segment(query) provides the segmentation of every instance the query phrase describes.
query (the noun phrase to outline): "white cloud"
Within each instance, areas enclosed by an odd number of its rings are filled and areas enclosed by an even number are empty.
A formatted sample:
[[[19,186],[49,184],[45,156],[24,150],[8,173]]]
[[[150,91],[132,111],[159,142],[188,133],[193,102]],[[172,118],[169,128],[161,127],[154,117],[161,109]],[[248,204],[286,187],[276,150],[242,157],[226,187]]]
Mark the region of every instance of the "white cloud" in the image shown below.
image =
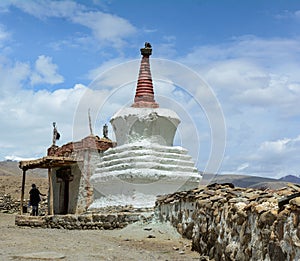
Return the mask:
[[[248,168],[249,167],[249,163],[244,163],[239,166],[238,167],[236,171],[236,173],[239,173],[244,170]]]
[[[229,102],[235,107],[242,108],[246,106],[254,106],[267,107],[278,111],[282,117],[291,117],[299,114],[299,110],[296,109],[300,96],[298,89],[300,82],[299,69],[300,71],[300,54],[299,39],[263,39],[251,36],[237,38],[229,43],[212,46],[207,46],[196,48],[194,52],[186,56],[182,61],[195,67],[198,67],[198,71],[213,88],[221,98],[219,99]]]
[[[262,153],[271,153],[275,155],[279,155],[286,152],[288,145],[290,145],[292,140],[287,138],[285,138],[280,140],[274,141],[267,141],[262,143],[258,151]]]
[[[1,120],[0,139],[0,158],[3,159],[7,156],[13,157],[16,156],[24,158],[39,157],[45,155],[46,149],[51,143],[52,122],[57,121],[59,127],[62,132],[62,141],[66,143],[72,140],[72,136],[73,116],[78,102],[85,91],[86,87],[82,85],[76,85],[72,88],[68,89],[60,89],[53,92],[42,90],[35,92],[30,89],[24,88],[29,82],[32,72],[29,64],[19,62],[13,63],[6,58],[0,66],[0,116]],[[46,56],[39,58],[35,69],[39,72],[44,82],[53,81],[53,65]]]
[[[152,28],[153,29],[149,28],[145,28],[142,30],[146,33],[155,33],[159,30]]]
[[[226,156],[224,162],[226,166],[224,166],[226,170],[221,172],[226,173],[235,173],[256,175],[261,176],[273,178],[279,178],[286,175],[294,175],[299,176],[300,174],[299,168],[300,152],[300,135],[294,138],[284,138],[276,140],[270,141],[265,141],[258,145],[257,150],[253,145],[250,152],[246,153],[242,148],[238,155]]]
[[[180,60],[188,64],[199,65],[205,65],[209,68],[215,65],[214,62],[231,61],[244,61],[256,63],[263,67],[264,66],[272,65],[271,68],[277,71],[289,63],[294,63],[298,64],[298,57],[300,52],[299,39],[297,38],[273,38],[269,39],[261,38],[251,35],[245,35],[247,36],[235,37],[231,41],[217,45],[195,46],[194,51],[188,54]]]
[[[195,47],[195,51],[180,60],[196,69],[199,73],[211,86],[220,101],[225,117],[228,135],[226,151],[221,171],[226,173],[231,172],[275,176],[290,174],[296,174],[299,167],[299,146],[295,138],[284,139],[287,137],[298,137],[300,125],[299,121],[300,113],[298,104],[300,100],[300,50],[298,38],[290,39],[265,39],[252,36],[244,36],[219,45],[201,46]]]
[[[4,45],[5,41],[9,39],[10,38],[10,34],[5,30],[4,26],[0,24],[0,47],[2,47]]]
[[[0,24],[0,64],[6,63],[2,61],[7,54],[11,53],[12,49],[10,45],[11,39],[11,32],[8,31],[4,25]],[[0,9],[0,13],[1,15],[1,11]]]
[[[2,94],[0,97],[3,95],[4,96],[8,94],[16,92],[18,90],[22,89],[23,83],[28,77],[30,74],[30,65],[26,63],[17,62],[13,65],[8,61],[7,60],[1,64],[0,65],[0,76],[1,80],[0,85],[0,94]]]
[[[128,61],[128,59],[120,58],[114,58],[116,59],[111,59],[100,65],[100,66],[93,69],[89,71],[87,77],[92,81],[93,81],[110,70],[114,70],[114,67],[120,66],[122,64],[126,64]],[[112,73],[113,74],[111,79],[109,79],[110,84],[108,85],[112,86],[116,86],[115,84],[121,85],[125,83],[126,81],[126,77],[124,80],[124,78],[127,74],[127,73],[123,75],[124,71],[122,69],[122,74],[119,78],[114,76],[121,72],[117,71]],[[138,72],[139,66],[139,62],[137,59],[136,63],[137,67],[135,69],[136,75],[136,77]],[[114,79],[118,82],[114,83],[116,82],[111,83]],[[129,71],[130,69],[131,71],[132,67],[127,67]],[[120,78],[120,80],[117,79]]]
[[[12,155],[13,156],[5,156],[5,160],[17,161],[21,161],[32,160],[36,158],[24,158]]]
[[[134,34],[137,30],[129,21],[119,16],[99,11],[89,11],[84,5],[71,1],[50,1],[46,0],[35,2],[37,1],[13,1],[10,3],[23,11],[32,15],[40,19],[51,18],[51,17],[58,18],[65,18],[74,23],[82,25],[90,29],[97,40],[100,44],[110,45],[111,43],[116,48],[120,48],[124,42],[125,38]]]
[[[53,58],[42,55],[40,56],[39,56],[35,63],[35,69],[30,78],[31,84],[35,85],[43,83],[54,84],[62,83],[65,80],[62,76],[57,73],[58,67],[56,64],[52,63],[52,59]]]
[[[295,19],[297,21],[299,18],[300,20],[300,10],[294,11],[294,12],[287,10],[283,10],[282,12],[276,15],[275,14],[275,18],[279,20],[288,19]]]
[[[31,15],[38,17],[38,18],[43,19],[46,17],[68,17],[76,14],[76,12],[80,12],[84,10],[84,6],[77,3],[73,1],[55,1],[43,0],[39,1],[29,0],[25,1],[19,0],[13,0],[6,4],[9,5],[7,6],[12,5]]]
[[[14,93],[8,94],[0,99],[0,116],[1,120],[0,139],[1,148],[0,153],[0,158],[5,158],[6,156],[28,158],[45,156],[46,150],[51,144],[52,126],[52,122],[57,122],[58,129],[61,134],[61,139],[58,144],[63,144],[73,140],[73,121],[77,106],[82,96],[88,89],[84,86],[79,84],[69,89],[61,89],[51,92],[44,90],[36,92],[28,90],[20,90]],[[81,138],[88,135],[88,127]]]
[[[249,155],[248,159],[251,163],[250,171],[263,174],[267,176],[271,173],[275,176],[279,177],[285,175],[300,175],[299,167],[298,163],[300,159],[300,135],[294,138],[285,138],[272,141],[266,141],[262,143],[256,151]]]
[[[61,145],[71,141],[81,139],[89,134],[87,111],[90,107],[93,124],[95,134],[101,135],[103,124],[108,122],[113,113],[128,101],[128,90],[123,88],[120,92],[110,98],[110,89],[102,87],[91,89],[81,84],[77,84],[70,88],[66,89],[58,89],[52,92],[42,89],[38,91],[24,88],[30,82],[33,73],[39,73],[39,81],[54,83],[56,72],[56,66],[52,63],[51,58],[44,56],[40,56],[37,60],[34,68],[30,69],[30,64],[17,62],[13,64],[8,61],[0,66],[0,116],[1,120],[0,139],[0,159],[10,159],[33,158],[44,156],[47,148],[51,145],[52,139],[52,122],[57,122],[57,126],[61,136],[58,145]]]
[[[131,35],[137,31],[127,20],[117,16],[98,11],[96,12],[83,12],[79,13],[70,19],[74,22],[86,26],[91,29],[95,37],[101,42],[112,42],[116,47],[120,47],[124,43],[123,39],[127,36]]]

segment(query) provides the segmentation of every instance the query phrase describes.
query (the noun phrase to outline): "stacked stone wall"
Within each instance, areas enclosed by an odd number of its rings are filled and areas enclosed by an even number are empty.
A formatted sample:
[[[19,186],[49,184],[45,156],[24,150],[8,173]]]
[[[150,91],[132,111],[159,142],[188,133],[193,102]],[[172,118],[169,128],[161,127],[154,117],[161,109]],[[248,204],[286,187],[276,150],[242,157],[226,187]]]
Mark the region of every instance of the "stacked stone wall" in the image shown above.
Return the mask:
[[[20,213],[20,200],[13,199],[11,196],[12,195],[2,195],[4,196],[0,196],[0,212],[3,213],[13,214]],[[40,202],[39,207],[39,212],[41,215],[45,215],[47,212],[48,205],[47,200],[44,199]],[[31,207],[24,204],[23,209],[24,214],[25,212],[29,213],[31,211]]]
[[[215,185],[209,187],[171,194],[158,198],[155,209],[156,217],[162,222],[170,222],[178,231],[183,236],[192,240],[192,246],[194,250],[205,256],[210,260],[239,260],[243,261],[272,260],[276,261],[291,260],[300,260],[300,197],[292,199],[281,209],[278,208],[278,201],[296,191],[287,188],[277,191],[273,191],[236,188],[228,186]]]
[[[96,229],[104,230],[108,229],[110,230],[123,228],[129,224],[139,221],[149,221],[153,216],[149,213],[125,213],[119,212],[121,213],[92,213],[77,215],[67,215],[41,216],[37,217],[31,216],[17,215],[15,219],[15,224],[19,226],[25,226],[46,228],[67,229],[85,229],[83,230],[89,229],[98,230]]]

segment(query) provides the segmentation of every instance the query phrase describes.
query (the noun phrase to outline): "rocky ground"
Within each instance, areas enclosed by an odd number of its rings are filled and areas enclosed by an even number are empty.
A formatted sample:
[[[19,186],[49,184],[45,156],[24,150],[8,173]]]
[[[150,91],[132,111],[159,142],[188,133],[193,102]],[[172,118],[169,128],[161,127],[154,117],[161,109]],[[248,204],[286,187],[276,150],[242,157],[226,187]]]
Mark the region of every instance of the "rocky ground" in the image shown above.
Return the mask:
[[[0,260],[100,260],[199,260],[199,254],[191,251],[191,241],[182,238],[170,225],[153,222],[149,223],[138,223],[132,224],[121,230],[75,230],[53,229],[47,229],[24,227],[18,227],[14,225],[14,215],[0,213]]]

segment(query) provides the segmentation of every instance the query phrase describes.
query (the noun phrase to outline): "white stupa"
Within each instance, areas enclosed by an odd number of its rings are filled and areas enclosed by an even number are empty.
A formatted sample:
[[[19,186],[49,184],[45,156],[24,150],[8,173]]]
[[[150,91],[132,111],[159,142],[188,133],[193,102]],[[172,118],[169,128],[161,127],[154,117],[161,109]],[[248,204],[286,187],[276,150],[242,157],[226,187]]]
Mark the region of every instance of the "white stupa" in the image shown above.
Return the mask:
[[[141,50],[142,57],[134,102],[131,107],[122,109],[115,114],[110,121],[115,132],[117,147],[108,149],[97,166],[94,173],[91,178],[91,182],[94,188],[94,201],[90,207],[90,209],[98,208],[110,205],[126,205],[130,204],[136,207],[152,207],[155,203],[155,196],[198,187],[201,177],[196,168],[191,156],[189,156],[186,149],[178,146],[173,146],[173,141],[177,127],[180,122],[178,115],[172,110],[161,108],[155,101],[149,59],[152,52],[151,46],[148,42]]]

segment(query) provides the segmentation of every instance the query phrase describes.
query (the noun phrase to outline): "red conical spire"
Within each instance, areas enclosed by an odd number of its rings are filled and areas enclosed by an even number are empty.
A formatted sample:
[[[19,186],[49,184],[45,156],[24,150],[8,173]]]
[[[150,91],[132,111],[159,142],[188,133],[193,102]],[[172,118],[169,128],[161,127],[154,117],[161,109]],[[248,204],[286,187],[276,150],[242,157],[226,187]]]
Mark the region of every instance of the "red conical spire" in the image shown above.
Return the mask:
[[[155,102],[154,98],[154,94],[152,80],[151,72],[150,68],[149,57],[152,53],[152,51],[151,44],[146,42],[145,44],[145,48],[140,49],[141,51],[142,56],[143,56],[141,61],[139,74],[134,102],[131,107],[142,108],[157,108],[159,107],[158,103]]]

